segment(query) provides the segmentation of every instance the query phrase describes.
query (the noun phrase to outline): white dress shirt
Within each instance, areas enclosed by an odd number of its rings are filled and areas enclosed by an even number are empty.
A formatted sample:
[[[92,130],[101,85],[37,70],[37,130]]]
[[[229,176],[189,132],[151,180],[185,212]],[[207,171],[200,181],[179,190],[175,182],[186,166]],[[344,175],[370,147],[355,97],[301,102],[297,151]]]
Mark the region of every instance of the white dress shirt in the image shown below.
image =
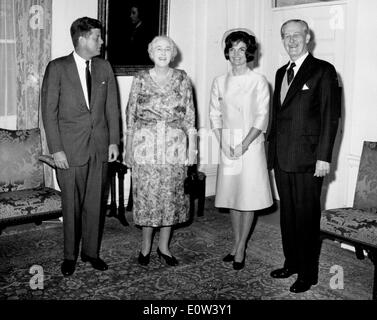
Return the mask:
[[[294,63],[295,63],[295,67],[293,68],[294,72],[294,77],[295,77],[302,64],[306,58],[309,54],[309,52],[306,52],[306,53],[295,61],[290,61],[289,65],[288,65],[286,70],[288,70],[291,64]]]
[[[281,88],[280,96],[281,102],[282,105],[283,103],[289,88],[293,81],[293,80],[301,66],[304,61],[309,54],[309,52],[306,52],[305,54],[295,61],[290,61],[286,69],[287,71],[293,62],[295,63],[295,67],[293,68],[294,74],[294,76],[290,85],[288,85],[287,80],[287,72],[285,72]]]
[[[74,59],[76,64],[79,75],[80,80],[84,95],[85,99],[88,108],[89,110],[89,104],[87,87],[86,80],[86,60],[84,59],[80,56],[74,51],[73,54]],[[90,73],[91,71],[91,59],[89,65]]]

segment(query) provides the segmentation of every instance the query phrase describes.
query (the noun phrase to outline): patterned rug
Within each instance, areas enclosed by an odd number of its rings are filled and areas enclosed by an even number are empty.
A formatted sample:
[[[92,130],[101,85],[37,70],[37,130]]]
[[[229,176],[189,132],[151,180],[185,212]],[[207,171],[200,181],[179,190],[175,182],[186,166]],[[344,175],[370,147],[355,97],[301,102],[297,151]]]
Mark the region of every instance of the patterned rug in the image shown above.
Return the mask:
[[[191,223],[175,230],[171,246],[171,250],[181,263],[176,267],[169,267],[159,261],[156,252],[158,232],[155,236],[150,265],[146,267],[138,265],[137,260],[140,244],[141,230],[131,225],[124,228],[116,218],[107,218],[101,252],[101,256],[109,265],[109,270],[105,272],[96,271],[79,260],[74,275],[65,279],[60,272],[60,265],[62,261],[62,225],[58,223],[45,223],[38,227],[34,226],[30,229],[5,231],[0,237],[0,300],[7,300],[175,300],[370,300],[372,294],[373,266],[369,259],[358,261],[353,253],[340,248],[339,244],[329,241],[325,241],[322,248],[320,264],[319,284],[307,292],[299,294],[290,293],[289,288],[295,278],[281,280],[273,279],[269,276],[270,271],[282,265],[283,259],[279,227],[268,223],[259,217],[247,248],[246,267],[240,271],[234,271],[231,264],[222,262],[222,257],[231,250],[232,240],[231,224],[229,214],[219,212],[213,205],[213,197],[206,200],[206,209],[203,217],[195,217]],[[34,274],[30,273],[30,268],[35,265],[42,266],[44,274],[43,289],[31,289],[30,282]],[[339,274],[339,266],[343,269],[344,283],[343,289],[332,289],[333,277]],[[132,223],[132,215],[127,213],[127,220]]]

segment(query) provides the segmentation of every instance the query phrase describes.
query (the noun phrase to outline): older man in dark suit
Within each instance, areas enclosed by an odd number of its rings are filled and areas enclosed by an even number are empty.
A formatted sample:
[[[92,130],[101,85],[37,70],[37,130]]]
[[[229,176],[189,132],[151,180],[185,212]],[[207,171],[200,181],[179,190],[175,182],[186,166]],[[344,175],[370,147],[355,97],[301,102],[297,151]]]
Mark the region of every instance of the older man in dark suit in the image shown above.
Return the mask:
[[[71,27],[71,35],[75,51],[69,55],[51,61],[47,67],[43,81],[42,90],[42,115],[49,149],[53,156],[57,169],[57,177],[62,193],[63,223],[64,229],[64,259],[61,269],[64,276],[68,276],[74,273],[81,237],[82,239],[81,260],[90,262],[93,268],[104,271],[108,268],[107,264],[99,257],[99,253],[104,221],[104,190],[107,179],[107,162],[115,161],[119,154],[118,146],[119,142],[119,108],[115,77],[109,63],[98,57],[103,42],[101,38],[101,23],[94,19],[85,17],[75,20]]]
[[[289,290],[296,293],[306,291],[318,282],[319,238],[321,209],[320,208],[320,197],[323,177],[329,173],[333,146],[337,130],[340,113],[340,101],[336,69],[330,63],[314,58],[308,51],[310,36],[309,28],[306,22],[301,20],[289,20],[282,25],[281,32],[283,44],[290,58],[290,62],[278,70],[276,74],[271,127],[268,139],[269,143],[268,165],[270,169],[274,168],[277,186],[280,198],[280,209],[282,241],[285,260],[284,267],[271,272],[272,278],[287,278],[294,274],[298,274],[297,279]]]

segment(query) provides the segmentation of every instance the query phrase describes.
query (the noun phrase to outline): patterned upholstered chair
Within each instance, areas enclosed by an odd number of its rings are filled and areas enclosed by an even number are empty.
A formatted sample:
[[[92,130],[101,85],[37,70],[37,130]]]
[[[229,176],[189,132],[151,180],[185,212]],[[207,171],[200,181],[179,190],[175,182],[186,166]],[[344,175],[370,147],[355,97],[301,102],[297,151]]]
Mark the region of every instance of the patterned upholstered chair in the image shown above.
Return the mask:
[[[363,249],[367,252],[374,265],[373,299],[377,300],[377,142],[372,142],[364,141],[358,174],[353,207],[349,208],[344,208],[324,210],[321,217],[321,234],[322,238],[328,238],[350,244],[354,246],[356,250],[356,256],[360,259],[364,258]]]
[[[51,188],[45,187],[44,182],[43,163],[39,160],[42,150],[41,143],[40,128],[26,130],[12,130],[0,129],[0,233],[5,227],[15,225],[33,222],[39,224],[44,220],[59,218],[62,214],[60,192]]]

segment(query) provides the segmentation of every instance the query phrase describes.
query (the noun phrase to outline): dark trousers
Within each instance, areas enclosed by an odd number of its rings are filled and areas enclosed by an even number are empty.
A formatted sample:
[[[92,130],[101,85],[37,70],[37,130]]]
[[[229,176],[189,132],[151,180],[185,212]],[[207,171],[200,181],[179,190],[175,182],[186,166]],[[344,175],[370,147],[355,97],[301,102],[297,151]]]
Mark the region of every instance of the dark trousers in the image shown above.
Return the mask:
[[[105,201],[104,196],[107,183],[107,178],[108,164],[99,160],[96,155],[90,157],[88,163],[82,166],[72,167],[66,170],[57,169],[57,177],[62,196],[63,225],[64,231],[64,259],[76,260],[78,255],[80,242],[82,238],[81,252],[92,258],[97,258],[99,254],[101,240],[103,231],[105,215]]]
[[[284,172],[277,165],[275,168],[275,176],[280,199],[280,220],[283,250],[285,258],[285,262],[284,266],[298,272],[298,275],[301,279],[310,280],[318,278],[318,269],[320,245],[319,234],[320,236],[320,219],[321,215],[320,202],[320,197],[323,178],[314,177],[312,173],[298,173]]]

